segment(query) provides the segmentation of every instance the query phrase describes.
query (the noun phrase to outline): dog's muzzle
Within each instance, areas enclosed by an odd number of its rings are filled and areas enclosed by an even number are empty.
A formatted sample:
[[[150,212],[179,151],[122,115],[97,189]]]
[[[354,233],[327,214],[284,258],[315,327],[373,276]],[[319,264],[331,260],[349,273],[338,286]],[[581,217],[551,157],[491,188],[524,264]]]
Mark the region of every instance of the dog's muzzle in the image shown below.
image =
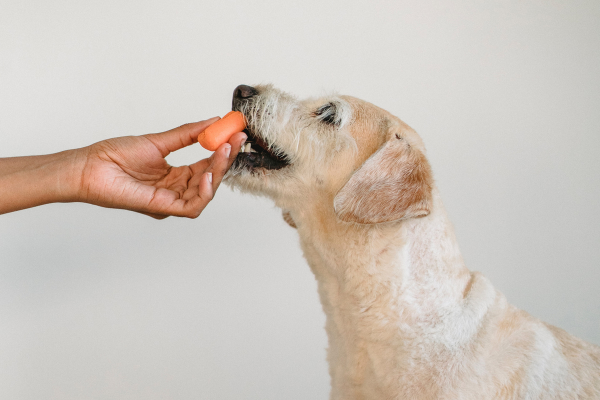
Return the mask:
[[[240,85],[234,89],[232,104],[232,111],[242,111],[247,121],[247,127],[244,131],[248,137],[246,143],[238,155],[233,165],[233,168],[251,169],[250,170],[261,168],[272,170],[277,170],[285,167],[290,164],[284,153],[276,149],[273,144],[269,144],[261,135],[261,134],[251,127],[257,125],[251,119],[253,115],[260,115],[256,99],[260,92],[256,88],[246,85]]]

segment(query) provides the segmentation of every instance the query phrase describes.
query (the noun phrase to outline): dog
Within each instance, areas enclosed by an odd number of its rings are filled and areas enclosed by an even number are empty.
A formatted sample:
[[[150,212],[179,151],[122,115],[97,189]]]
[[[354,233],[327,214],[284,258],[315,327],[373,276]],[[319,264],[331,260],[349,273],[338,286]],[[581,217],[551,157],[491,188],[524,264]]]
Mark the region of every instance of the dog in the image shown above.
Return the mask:
[[[227,184],[241,191],[270,198],[282,209],[285,221],[297,229],[304,255],[318,282],[318,290],[325,315],[329,347],[327,356],[331,380],[331,399],[600,399],[600,348],[569,335],[565,331],[540,321],[509,304],[504,296],[481,274],[467,270],[435,184],[422,140],[413,129],[392,114],[365,101],[347,95],[300,100],[269,85],[252,86],[240,85],[234,91],[232,109],[243,113],[247,120],[247,141],[226,177]]]

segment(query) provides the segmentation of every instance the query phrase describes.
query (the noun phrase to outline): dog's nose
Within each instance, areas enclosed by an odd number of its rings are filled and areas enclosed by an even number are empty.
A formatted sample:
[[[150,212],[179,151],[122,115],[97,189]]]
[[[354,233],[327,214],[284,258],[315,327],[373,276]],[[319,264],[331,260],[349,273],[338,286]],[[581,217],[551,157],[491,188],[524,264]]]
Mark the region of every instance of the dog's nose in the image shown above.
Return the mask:
[[[252,97],[258,94],[258,90],[253,87],[246,85],[238,85],[234,91],[233,98],[236,99],[247,99]]]

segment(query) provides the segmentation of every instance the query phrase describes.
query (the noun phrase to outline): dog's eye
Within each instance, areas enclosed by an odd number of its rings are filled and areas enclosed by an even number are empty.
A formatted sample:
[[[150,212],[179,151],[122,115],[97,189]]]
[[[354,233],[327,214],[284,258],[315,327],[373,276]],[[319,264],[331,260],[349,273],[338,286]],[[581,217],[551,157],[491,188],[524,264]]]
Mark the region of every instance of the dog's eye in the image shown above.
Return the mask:
[[[330,125],[339,125],[339,121],[337,117],[337,109],[334,103],[328,103],[321,106],[315,110],[314,115],[318,119],[323,122]]]

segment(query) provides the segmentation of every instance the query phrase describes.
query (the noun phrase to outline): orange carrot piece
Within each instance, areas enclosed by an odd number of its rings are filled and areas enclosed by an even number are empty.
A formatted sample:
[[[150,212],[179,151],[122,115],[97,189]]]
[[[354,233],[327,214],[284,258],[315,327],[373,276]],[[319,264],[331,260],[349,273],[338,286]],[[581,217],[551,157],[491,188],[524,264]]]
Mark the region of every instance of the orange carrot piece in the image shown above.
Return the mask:
[[[234,133],[241,132],[246,126],[246,121],[244,115],[238,111],[231,111],[222,118],[211,125],[198,135],[198,141],[202,147],[210,151],[216,151],[220,145],[227,142]]]

